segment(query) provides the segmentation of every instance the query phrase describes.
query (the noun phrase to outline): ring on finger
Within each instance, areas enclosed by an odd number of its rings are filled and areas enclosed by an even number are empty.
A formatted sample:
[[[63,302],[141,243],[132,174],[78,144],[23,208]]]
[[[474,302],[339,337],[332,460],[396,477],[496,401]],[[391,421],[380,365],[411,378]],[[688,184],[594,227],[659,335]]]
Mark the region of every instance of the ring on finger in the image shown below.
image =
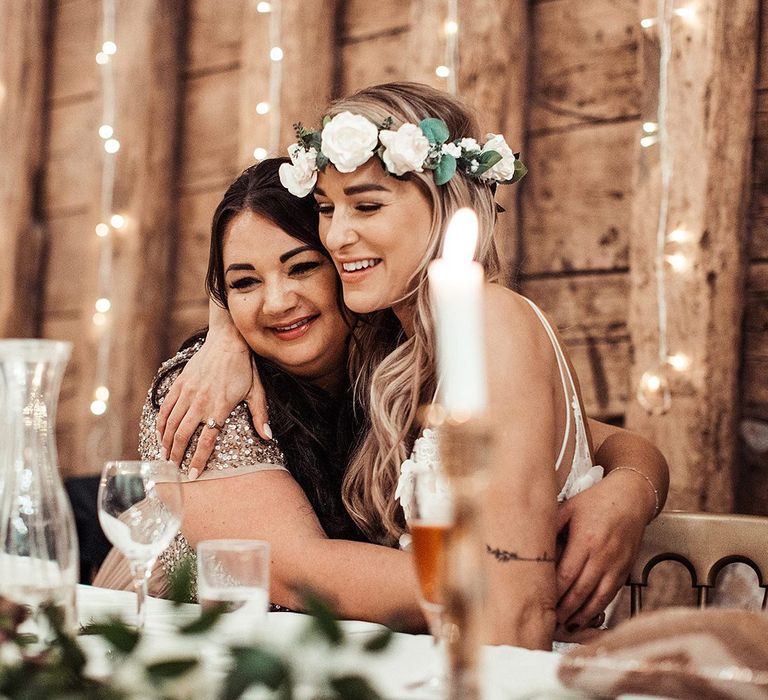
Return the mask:
[[[216,430],[220,432],[223,430],[223,425],[219,424],[213,417],[208,417],[204,423],[205,427]]]

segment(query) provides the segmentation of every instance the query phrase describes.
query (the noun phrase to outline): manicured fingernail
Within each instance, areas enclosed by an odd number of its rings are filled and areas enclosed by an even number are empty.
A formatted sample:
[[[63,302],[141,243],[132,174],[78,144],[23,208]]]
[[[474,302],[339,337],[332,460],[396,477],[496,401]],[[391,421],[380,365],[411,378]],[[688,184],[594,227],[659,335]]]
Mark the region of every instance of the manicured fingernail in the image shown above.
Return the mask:
[[[268,422],[264,423],[262,428],[265,435],[271,440],[273,439],[273,432],[272,434],[271,428]]]
[[[567,632],[572,634],[578,631],[580,627],[578,623],[571,623],[566,626],[566,628]]]
[[[188,480],[192,481],[196,479],[198,477],[199,473],[197,469],[195,468],[191,468],[188,470],[187,477],[188,475]]]

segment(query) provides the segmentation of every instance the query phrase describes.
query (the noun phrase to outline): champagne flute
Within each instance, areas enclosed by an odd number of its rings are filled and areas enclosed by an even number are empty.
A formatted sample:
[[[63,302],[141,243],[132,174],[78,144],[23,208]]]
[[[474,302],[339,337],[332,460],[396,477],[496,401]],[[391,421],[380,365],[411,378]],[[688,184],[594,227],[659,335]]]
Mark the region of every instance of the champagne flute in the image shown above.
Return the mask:
[[[447,477],[437,468],[423,468],[413,473],[408,523],[412,539],[412,548],[419,583],[420,603],[426,618],[441,665],[444,637],[444,592],[445,554],[449,532],[453,522],[453,503]],[[444,668],[434,668],[426,678],[409,685],[441,694],[445,690],[447,681]]]
[[[100,523],[107,538],[128,560],[137,598],[137,629],[143,630],[146,617],[147,582],[157,557],[171,542],[178,531],[182,521],[182,497],[178,467],[170,461],[111,461],[106,463],[102,472],[98,494],[98,514]]]

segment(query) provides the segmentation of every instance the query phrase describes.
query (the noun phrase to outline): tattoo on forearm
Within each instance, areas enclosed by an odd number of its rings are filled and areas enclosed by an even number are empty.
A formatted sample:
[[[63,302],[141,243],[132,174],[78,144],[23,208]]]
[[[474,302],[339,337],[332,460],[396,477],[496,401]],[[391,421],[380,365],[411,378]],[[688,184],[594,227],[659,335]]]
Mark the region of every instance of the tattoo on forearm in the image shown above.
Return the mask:
[[[534,557],[527,557],[518,555],[517,553],[506,550],[491,547],[490,545],[486,545],[486,549],[487,553],[492,555],[495,559],[501,562],[517,561],[530,562],[555,563],[555,558],[554,557],[545,552],[543,555]]]

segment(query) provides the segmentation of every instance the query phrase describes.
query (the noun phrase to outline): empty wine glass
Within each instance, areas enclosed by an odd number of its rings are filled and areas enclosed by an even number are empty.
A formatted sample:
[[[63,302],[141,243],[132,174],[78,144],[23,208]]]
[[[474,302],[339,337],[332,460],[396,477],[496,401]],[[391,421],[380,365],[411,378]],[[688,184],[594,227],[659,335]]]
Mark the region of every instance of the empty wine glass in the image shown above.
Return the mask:
[[[128,560],[135,590],[137,595],[137,629],[143,629],[146,615],[147,582],[156,558],[170,543],[178,531],[182,521],[182,497],[178,467],[170,461],[110,461],[105,464],[100,481],[98,496],[98,510],[99,520],[106,537]]]
[[[442,651],[444,636],[443,632],[445,555],[449,532],[453,522],[453,505],[448,479],[439,469],[423,468],[415,471],[412,477],[408,524],[412,539],[412,547],[420,591],[420,603],[428,623],[438,655],[441,667],[432,669],[427,677],[411,684],[410,687],[418,687],[439,695],[445,690],[447,679],[443,665]]]

